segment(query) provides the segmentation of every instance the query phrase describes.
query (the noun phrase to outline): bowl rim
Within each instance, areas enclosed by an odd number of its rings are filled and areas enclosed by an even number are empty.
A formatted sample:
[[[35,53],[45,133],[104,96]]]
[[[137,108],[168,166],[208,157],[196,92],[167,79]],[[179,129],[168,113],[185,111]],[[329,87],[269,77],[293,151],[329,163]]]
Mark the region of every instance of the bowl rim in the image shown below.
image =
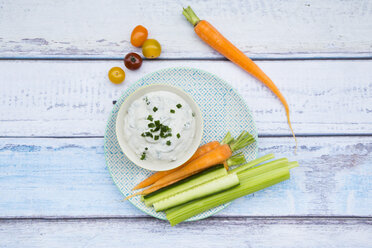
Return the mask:
[[[126,98],[120,106],[116,119],[115,127],[116,131],[116,138],[122,151],[126,157],[128,159],[136,165],[142,168],[153,171],[162,171],[174,169],[181,165],[191,158],[200,145],[203,137],[204,125],[201,111],[198,105],[192,96],[179,87],[167,84],[155,83],[138,88],[128,96]],[[189,148],[179,159],[171,162],[161,161],[155,163],[151,162],[151,163],[144,160],[140,160],[128,144],[125,138],[124,131],[124,120],[125,112],[131,103],[143,95],[154,91],[168,91],[177,95],[183,99],[190,107],[195,114],[195,134],[192,142]],[[147,90],[147,92],[143,93],[141,92]]]

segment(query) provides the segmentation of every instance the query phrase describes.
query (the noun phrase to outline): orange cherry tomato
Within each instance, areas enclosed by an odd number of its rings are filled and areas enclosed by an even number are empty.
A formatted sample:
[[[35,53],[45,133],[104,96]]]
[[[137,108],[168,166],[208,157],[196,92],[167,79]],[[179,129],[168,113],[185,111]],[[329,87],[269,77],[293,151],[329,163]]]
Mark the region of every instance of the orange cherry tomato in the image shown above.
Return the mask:
[[[119,67],[115,67],[111,68],[108,74],[108,76],[111,82],[115,84],[119,84],[123,82],[125,78],[125,74],[124,70]]]
[[[133,30],[131,34],[131,44],[136,47],[141,47],[142,45],[146,40],[148,36],[148,30],[144,27],[141,25],[137,25]]]

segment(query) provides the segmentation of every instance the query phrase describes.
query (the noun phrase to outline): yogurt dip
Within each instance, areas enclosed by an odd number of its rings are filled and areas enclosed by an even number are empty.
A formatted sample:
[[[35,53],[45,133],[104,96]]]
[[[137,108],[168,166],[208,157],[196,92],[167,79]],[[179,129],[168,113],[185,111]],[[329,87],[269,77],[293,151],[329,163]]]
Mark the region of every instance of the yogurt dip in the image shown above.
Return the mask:
[[[154,91],[144,95],[132,102],[128,109],[127,113],[124,118],[124,134],[130,147],[133,151],[141,160],[145,160],[150,162],[163,161],[171,162],[177,160],[183,153],[189,149],[195,134],[195,121],[194,114],[189,106],[181,97],[174,93],[166,91]]]

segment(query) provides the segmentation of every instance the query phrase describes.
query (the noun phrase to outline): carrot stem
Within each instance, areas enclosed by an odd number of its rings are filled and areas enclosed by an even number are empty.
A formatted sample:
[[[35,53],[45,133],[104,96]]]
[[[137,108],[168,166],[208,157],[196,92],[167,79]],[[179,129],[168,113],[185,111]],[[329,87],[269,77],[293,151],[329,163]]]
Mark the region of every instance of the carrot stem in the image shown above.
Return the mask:
[[[194,26],[196,26],[200,21],[200,20],[191,8],[189,5],[186,9],[184,8],[183,7],[183,12],[182,12],[183,14],[190,23]]]

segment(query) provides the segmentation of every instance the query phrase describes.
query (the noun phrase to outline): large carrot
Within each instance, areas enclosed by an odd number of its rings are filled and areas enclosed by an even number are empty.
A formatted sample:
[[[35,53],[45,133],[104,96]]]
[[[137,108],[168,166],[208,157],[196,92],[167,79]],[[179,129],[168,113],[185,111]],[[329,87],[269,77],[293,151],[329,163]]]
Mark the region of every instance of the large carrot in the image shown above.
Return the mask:
[[[252,143],[256,140],[248,132],[244,131],[237,138],[229,144],[223,144],[219,146],[211,151],[192,161],[183,167],[168,175],[161,178],[148,188],[142,191],[129,196],[125,199],[127,199],[137,195],[146,195],[167,186],[200,172],[214,165],[221,164],[225,162],[229,158],[230,158],[233,152],[243,148]],[[240,158],[240,153],[236,155]]]
[[[208,22],[204,20],[200,20],[189,6],[183,10],[183,14],[187,19],[194,27],[194,30],[199,37],[210,46],[220,53],[228,59],[255,77],[268,87],[279,99],[284,106],[287,118],[288,124],[296,143],[296,150],[297,148],[297,140],[291,124],[289,107],[287,101],[277,87],[269,77],[249,58],[241,51],[229,41],[220,33]]]
[[[214,149],[221,144],[217,141],[213,141],[208,143],[207,143],[199,147],[197,150],[189,160],[180,166],[174,169],[165,171],[160,171],[155,173],[146,179],[141,182],[135,187],[132,189],[134,190],[146,187],[151,185],[157,181],[161,178],[174,172],[185,166],[185,165],[194,160]]]

